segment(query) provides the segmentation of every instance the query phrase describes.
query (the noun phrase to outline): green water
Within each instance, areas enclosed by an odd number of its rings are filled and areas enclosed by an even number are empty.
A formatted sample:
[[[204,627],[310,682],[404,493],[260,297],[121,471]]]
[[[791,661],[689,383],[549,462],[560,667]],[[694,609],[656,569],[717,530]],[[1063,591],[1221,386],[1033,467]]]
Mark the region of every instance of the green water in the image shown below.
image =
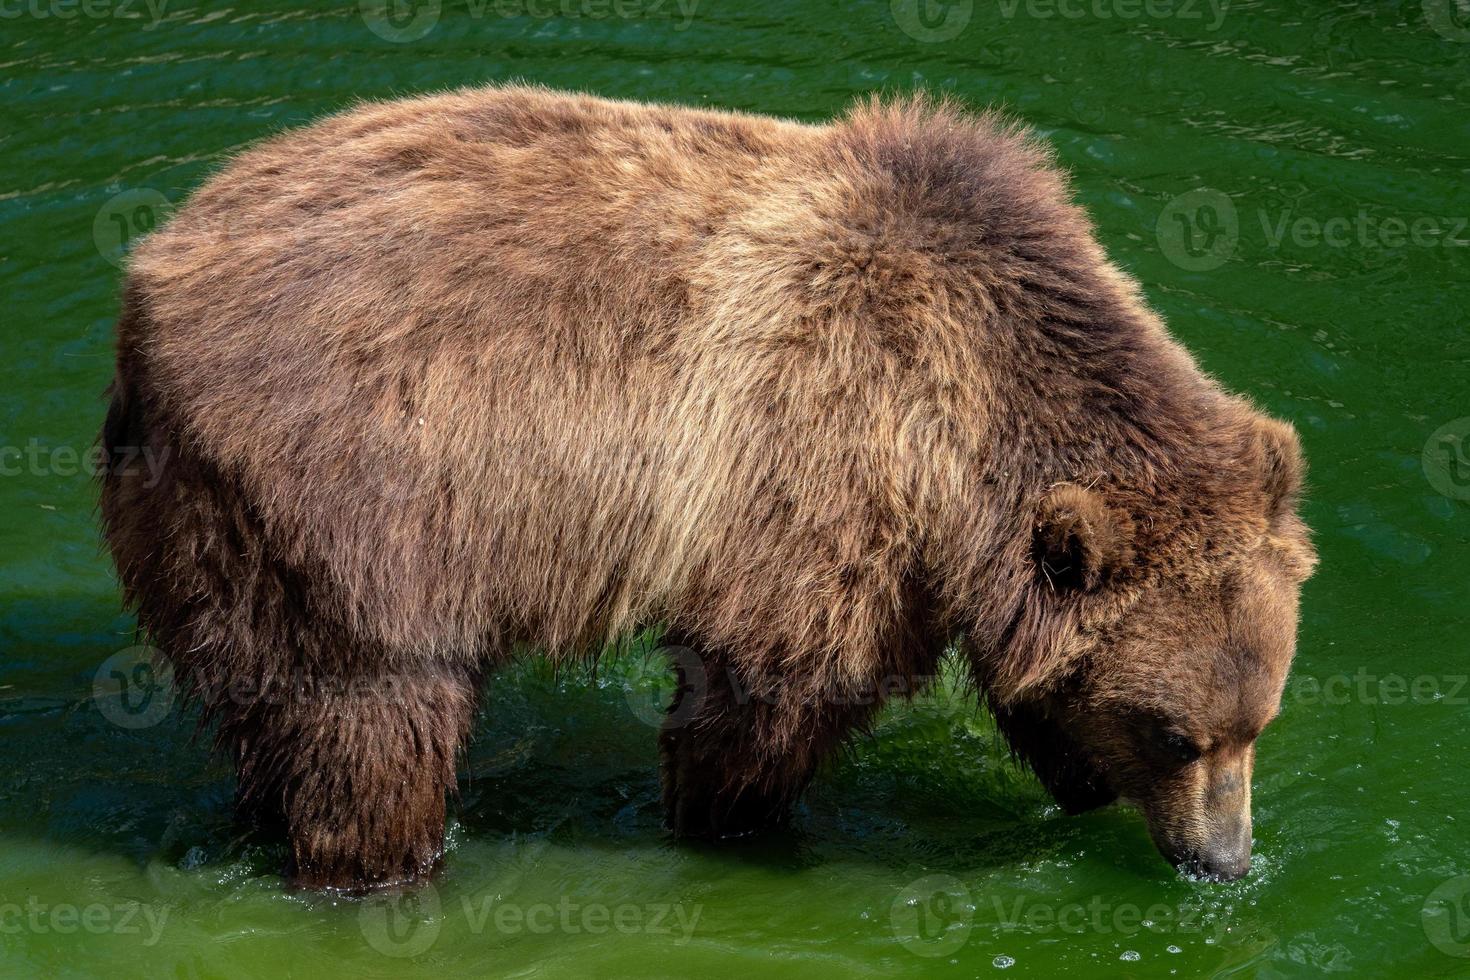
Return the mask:
[[[0,975],[223,975],[783,976],[1055,976],[1064,968],[1123,976],[1288,975],[1351,970],[1407,976],[1470,975],[1470,816],[1465,812],[1470,574],[1470,193],[1470,21],[1449,0],[1396,4],[1102,0],[818,4],[742,0],[511,0],[414,6],[388,20],[348,4],[168,2],[159,14],[140,0],[0,0],[0,466]],[[515,78],[593,92],[824,119],[864,91],[923,86],[1010,107],[1055,143],[1112,256],[1130,271],[1207,369],[1299,427],[1313,468],[1308,512],[1324,562],[1305,592],[1300,653],[1282,717],[1260,741],[1255,788],[1256,870],[1242,883],[1213,886],[1181,880],[1157,858],[1136,815],[1117,809],[1066,819],[1006,760],[987,720],[951,692],[897,710],[817,782],[790,835],[741,849],[674,846],[660,832],[654,730],[643,719],[657,676],[636,652],[589,678],[532,665],[495,681],[465,769],[451,852],[433,887],[395,905],[289,893],[280,886],[280,844],[239,837],[230,820],[231,774],[192,738],[193,716],[172,705],[154,725],[113,724],[92,692],[100,666],[134,640],[96,536],[86,458],[109,371],[121,249],[248,141],[368,98]]]

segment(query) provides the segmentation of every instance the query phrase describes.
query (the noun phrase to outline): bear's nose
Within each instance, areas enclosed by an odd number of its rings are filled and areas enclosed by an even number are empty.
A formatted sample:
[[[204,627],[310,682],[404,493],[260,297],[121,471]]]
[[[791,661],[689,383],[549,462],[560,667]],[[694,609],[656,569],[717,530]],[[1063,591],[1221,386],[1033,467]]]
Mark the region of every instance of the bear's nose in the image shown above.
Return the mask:
[[[1238,880],[1247,874],[1251,866],[1251,855],[1248,848],[1232,847],[1223,849],[1192,852],[1178,862],[1178,868],[1185,873],[1211,882],[1228,882]]]

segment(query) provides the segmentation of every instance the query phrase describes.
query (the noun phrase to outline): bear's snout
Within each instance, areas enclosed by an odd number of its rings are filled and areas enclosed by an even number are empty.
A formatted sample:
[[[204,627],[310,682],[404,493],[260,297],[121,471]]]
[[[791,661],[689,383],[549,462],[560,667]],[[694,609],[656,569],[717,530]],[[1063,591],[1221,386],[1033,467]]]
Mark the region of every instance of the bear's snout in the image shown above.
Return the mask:
[[[1247,875],[1251,866],[1251,849],[1248,831],[1242,840],[1231,841],[1218,846],[1210,846],[1203,850],[1189,852],[1182,858],[1174,862],[1180,871],[1195,877],[1214,882],[1227,882],[1239,880]]]
[[[1155,843],[1163,857],[1184,874],[1214,882],[1230,882],[1244,877],[1251,868],[1252,826],[1250,807],[1250,779],[1254,752],[1248,746],[1244,750],[1210,753],[1173,782],[1161,784],[1161,792],[1144,808]]]
[[[1249,820],[1235,820],[1206,834],[1205,843],[1197,847],[1174,847],[1159,841],[1159,850],[1165,858],[1181,872],[1189,876],[1212,882],[1230,882],[1246,877],[1251,867],[1251,828]]]

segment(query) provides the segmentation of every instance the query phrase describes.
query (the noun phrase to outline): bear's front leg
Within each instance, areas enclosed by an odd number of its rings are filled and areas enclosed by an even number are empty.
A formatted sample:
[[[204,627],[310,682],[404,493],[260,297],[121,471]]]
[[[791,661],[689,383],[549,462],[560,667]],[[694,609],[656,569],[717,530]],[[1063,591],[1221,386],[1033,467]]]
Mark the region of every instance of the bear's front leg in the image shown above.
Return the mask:
[[[737,671],[720,658],[700,656],[697,666],[676,661],[678,689],[660,731],[661,776],[667,824],[676,836],[726,840],[785,825],[793,805],[820,765],[854,728],[866,722],[878,708],[876,699],[844,698],[771,679],[754,679]]]
[[[360,891],[410,881],[428,872],[442,853],[447,793],[454,788],[456,755],[471,726],[477,695],[477,677],[464,667],[441,665],[399,673],[383,672],[366,676],[297,678],[249,704],[224,705],[222,733],[233,745],[239,783],[238,797],[243,812],[269,814],[284,823],[291,849],[290,878],[304,887]]]

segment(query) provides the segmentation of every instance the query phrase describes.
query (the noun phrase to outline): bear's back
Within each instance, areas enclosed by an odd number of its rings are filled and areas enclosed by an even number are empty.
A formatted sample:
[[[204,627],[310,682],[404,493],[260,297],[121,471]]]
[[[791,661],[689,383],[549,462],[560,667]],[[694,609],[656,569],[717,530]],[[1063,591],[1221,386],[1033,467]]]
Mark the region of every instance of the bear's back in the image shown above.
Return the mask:
[[[229,165],[139,249],[129,275],[139,313],[120,324],[120,350],[141,363],[153,403],[187,448],[239,485],[284,561],[329,570],[350,617],[391,646],[428,642],[463,648],[509,622],[519,637],[550,647],[596,643],[607,632],[678,607],[728,643],[863,650],[904,599],[922,520],[920,495],[955,492],[947,481],[979,479],[998,384],[982,357],[1040,346],[996,333],[997,325],[1077,309],[1092,318],[1112,276],[1046,160],[1018,131],[922,103],[865,106],[831,127],[513,88],[468,91],[363,108],[263,143]],[[1055,366],[1010,358],[1000,367],[1018,393],[1052,382]],[[800,592],[843,597],[842,608],[790,608]]]

